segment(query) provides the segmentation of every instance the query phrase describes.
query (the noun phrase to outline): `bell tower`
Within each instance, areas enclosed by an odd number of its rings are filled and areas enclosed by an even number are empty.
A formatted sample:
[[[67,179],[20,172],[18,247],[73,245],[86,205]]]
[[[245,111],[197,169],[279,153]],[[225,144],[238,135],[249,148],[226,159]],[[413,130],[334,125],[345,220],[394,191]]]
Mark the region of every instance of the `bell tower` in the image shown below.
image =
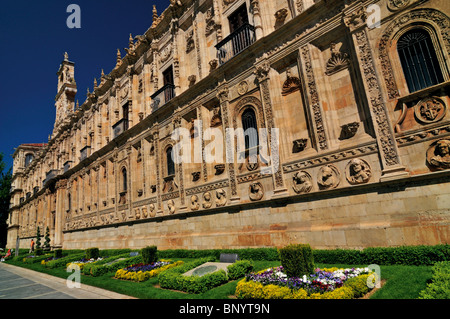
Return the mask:
[[[63,60],[57,73],[58,79],[58,84],[57,88],[58,92],[55,99],[56,117],[54,129],[54,134],[57,129],[64,121],[74,110],[75,104],[75,97],[77,92],[77,88],[74,76],[75,70],[74,68],[75,64],[69,61],[69,58],[67,52],[64,55],[64,60]]]

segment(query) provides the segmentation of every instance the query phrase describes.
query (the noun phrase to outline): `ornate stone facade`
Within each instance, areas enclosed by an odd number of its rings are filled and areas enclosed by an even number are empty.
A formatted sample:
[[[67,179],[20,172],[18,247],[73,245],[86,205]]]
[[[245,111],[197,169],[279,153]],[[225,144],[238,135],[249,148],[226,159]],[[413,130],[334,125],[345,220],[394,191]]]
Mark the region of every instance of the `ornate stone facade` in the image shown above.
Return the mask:
[[[450,81],[449,8],[444,0],[375,1],[245,0],[174,0],[160,16],[154,9],[150,30],[130,40],[125,56],[118,50],[116,67],[107,75],[103,72],[84,102],[76,103],[75,63],[65,54],[58,73],[55,126],[47,144],[22,144],[14,154],[14,171],[7,247],[15,247],[17,237],[25,248],[39,226],[51,228],[51,245],[68,249],[93,247],[110,248],[157,246],[161,249],[176,248],[196,249],[277,246],[293,243],[308,243],[317,248],[387,246],[448,243],[450,236],[450,132],[449,95]],[[442,77],[439,83],[410,92],[396,43],[407,32],[416,28],[428,32]],[[236,131],[250,124],[259,128],[255,155],[250,147],[239,149]],[[178,152],[178,141],[172,132],[185,128],[192,149],[181,153],[192,160],[174,161],[170,155]],[[380,13],[379,27],[370,26],[374,12]],[[237,11],[248,23],[235,25]],[[215,154],[215,161],[208,161],[207,154]],[[243,121],[250,113],[252,121]]]

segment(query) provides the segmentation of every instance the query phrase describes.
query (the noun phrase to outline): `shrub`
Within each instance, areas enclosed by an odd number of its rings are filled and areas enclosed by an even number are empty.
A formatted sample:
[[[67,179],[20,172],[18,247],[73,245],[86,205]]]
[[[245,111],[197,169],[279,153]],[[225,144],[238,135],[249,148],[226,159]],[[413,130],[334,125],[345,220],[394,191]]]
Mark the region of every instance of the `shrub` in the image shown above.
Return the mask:
[[[98,248],[90,248],[86,250],[86,259],[98,259],[100,255],[99,250]]]
[[[432,278],[432,282],[427,285],[426,289],[420,292],[419,299],[450,299],[450,262],[440,262],[436,263],[432,268],[433,273]]]
[[[254,266],[252,262],[248,260],[242,260],[234,263],[227,267],[228,272],[228,276],[230,280],[235,280],[244,276],[248,273],[252,272],[254,270]]]
[[[146,247],[141,250],[141,252],[144,264],[150,264],[157,261],[158,257],[157,256],[157,247],[155,246],[149,246],[151,247]]]
[[[366,275],[362,275],[348,279],[344,284],[345,287],[348,287],[352,289],[354,294],[353,297],[356,298],[362,297],[364,295],[369,291],[369,289],[367,285],[367,280],[369,276],[367,273]]]
[[[54,252],[54,257],[57,258],[62,258],[63,254],[63,253],[62,249],[56,249]]]
[[[308,275],[314,272],[314,264],[313,255],[311,247],[307,244],[293,244],[279,249],[280,261],[285,270],[288,277],[301,277],[304,275]]]

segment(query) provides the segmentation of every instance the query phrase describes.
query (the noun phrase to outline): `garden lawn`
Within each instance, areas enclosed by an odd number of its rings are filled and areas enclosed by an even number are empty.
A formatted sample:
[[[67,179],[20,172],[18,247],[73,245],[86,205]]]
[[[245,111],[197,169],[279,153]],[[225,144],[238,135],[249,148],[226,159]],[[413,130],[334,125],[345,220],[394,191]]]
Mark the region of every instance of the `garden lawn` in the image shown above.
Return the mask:
[[[199,294],[191,294],[158,288],[158,278],[156,277],[140,283],[130,281],[114,279],[115,272],[110,272],[98,277],[93,277],[81,275],[81,283],[101,288],[142,299],[226,299],[234,295],[237,283],[241,279],[232,281],[203,293]],[[431,266],[404,266],[397,265],[393,266],[381,266],[381,274],[382,280],[387,280],[383,288],[375,292],[371,298],[378,299],[413,299],[418,298],[421,290],[425,289],[428,281],[430,281],[432,274]],[[45,273],[58,277],[66,279],[69,275],[64,268],[49,269],[39,263],[35,264],[26,264],[20,261],[9,261],[6,263]],[[282,264],[277,261],[254,261],[255,271],[259,271],[272,267],[280,266]],[[317,263],[314,267],[323,268],[340,267],[338,268],[367,267],[367,265],[349,265],[321,264]],[[193,260],[192,258],[170,258],[174,261],[181,260],[186,262]]]

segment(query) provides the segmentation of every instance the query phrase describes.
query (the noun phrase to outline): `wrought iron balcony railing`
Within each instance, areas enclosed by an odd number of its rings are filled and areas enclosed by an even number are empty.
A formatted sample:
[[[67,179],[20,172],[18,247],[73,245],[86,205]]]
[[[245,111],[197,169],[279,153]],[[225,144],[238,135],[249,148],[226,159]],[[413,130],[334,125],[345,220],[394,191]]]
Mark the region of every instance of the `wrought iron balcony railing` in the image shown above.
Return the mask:
[[[172,84],[167,84],[164,86],[156,92],[151,96],[152,101],[152,110],[155,111],[167,103],[172,99],[175,97],[175,86]]]
[[[254,26],[247,23],[241,26],[228,36],[219,43],[216,46],[218,56],[219,64],[222,65],[254,43],[256,41],[255,30]]]
[[[127,130],[128,130],[129,126],[128,119],[124,119],[126,118],[122,119],[114,125],[112,126],[113,130],[114,138],[115,138],[120,135]]]

